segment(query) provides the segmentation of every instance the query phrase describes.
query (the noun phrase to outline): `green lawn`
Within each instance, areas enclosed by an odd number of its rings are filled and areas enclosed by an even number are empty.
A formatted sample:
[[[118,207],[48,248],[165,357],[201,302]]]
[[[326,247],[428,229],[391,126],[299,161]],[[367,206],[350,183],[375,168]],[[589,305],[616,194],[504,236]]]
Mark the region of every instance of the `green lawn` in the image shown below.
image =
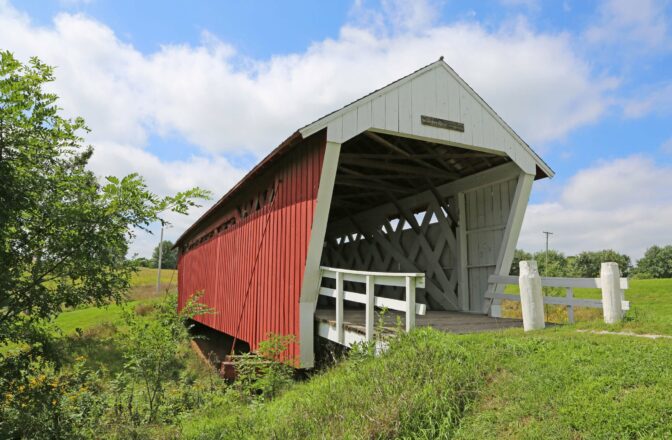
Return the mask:
[[[225,396],[175,420],[184,438],[200,439],[273,438],[293,439],[320,438],[592,439],[672,438],[672,400],[669,395],[672,385],[672,340],[582,333],[576,329],[626,330],[641,333],[672,333],[672,280],[631,280],[626,296],[633,307],[622,324],[607,326],[598,319],[526,333],[520,329],[465,335],[446,334],[430,329],[419,329],[395,342],[389,350],[379,357],[351,357],[303,382],[297,383],[271,402],[247,405]],[[73,356],[82,354],[91,359],[91,365],[117,371],[120,357],[118,349],[103,336],[96,338],[96,330],[104,336],[104,322],[120,323],[120,308],[113,304],[105,308],[92,308],[64,312],[55,322],[67,334],[76,328],[91,329],[93,336],[71,339]],[[133,306],[159,300],[153,291],[153,270],[146,269],[134,281]],[[576,292],[577,297],[600,298],[599,289],[583,289]]]
[[[103,307],[91,307],[65,311],[58,316],[55,321],[56,326],[66,334],[74,333],[77,328],[84,330],[99,325],[106,323],[117,325],[121,324],[122,318],[121,314],[123,305],[111,304]],[[142,268],[138,273],[134,275],[131,282],[132,288],[128,298],[132,300],[126,303],[124,307],[135,307],[140,304],[150,303],[158,301],[162,296],[169,284],[171,292],[176,290],[177,275],[175,270],[162,270],[161,279],[161,291],[157,296],[156,289],[156,269]]]
[[[560,327],[528,334],[519,329],[496,333],[454,335],[423,328],[405,337],[379,358],[349,359],[304,383],[299,384],[272,402],[253,406],[224,403],[188,417],[183,427],[184,438],[203,439],[269,438],[298,439],[310,438],[533,439],[593,439],[670,438],[672,434],[672,400],[668,397],[672,384],[672,341],[578,333],[571,328]]]
[[[577,327],[630,331],[638,333],[651,333],[672,334],[672,279],[630,279],[629,288],[625,292],[625,298],[631,303],[631,310],[626,314],[626,318],[623,323],[615,326],[607,326],[601,322],[601,309],[578,309],[576,313]],[[566,312],[564,307],[556,306],[546,306],[547,321],[562,322],[566,319]],[[601,299],[601,291],[598,289],[574,289],[574,296],[579,298]],[[511,302],[505,302],[505,316],[512,317],[520,317],[520,310],[519,303]],[[518,286],[507,286],[506,293],[518,293]]]
[[[378,358],[349,359],[303,383],[298,384],[274,401],[255,406],[243,406],[234,402],[222,402],[187,418],[183,425],[183,437],[195,439],[282,438],[290,439],[321,438],[591,439],[672,438],[672,361],[672,340],[576,332],[578,328],[625,330],[640,333],[672,333],[672,280],[632,280],[625,297],[631,301],[632,309],[624,323],[608,327],[598,319],[526,333],[520,329],[467,335],[446,334],[424,327],[404,337]],[[582,289],[575,293],[583,298],[600,298],[600,290]]]

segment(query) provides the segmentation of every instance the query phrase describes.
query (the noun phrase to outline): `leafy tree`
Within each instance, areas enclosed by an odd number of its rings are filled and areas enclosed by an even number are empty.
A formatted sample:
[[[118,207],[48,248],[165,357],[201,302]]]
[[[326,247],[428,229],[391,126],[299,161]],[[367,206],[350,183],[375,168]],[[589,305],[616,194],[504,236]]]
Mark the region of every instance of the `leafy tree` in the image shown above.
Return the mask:
[[[511,276],[512,275],[518,276],[520,273],[519,269],[519,265],[520,261],[532,260],[532,254],[520,249],[515,249],[514,256],[510,272]]]
[[[20,338],[26,328],[36,321],[56,315],[63,306],[75,306],[85,303],[98,305],[120,299],[129,286],[130,276],[135,268],[134,263],[126,258],[129,243],[137,229],[145,229],[168,211],[186,213],[190,207],[196,206],[196,199],[208,198],[209,192],[196,188],[168,197],[160,197],[148,190],[142,178],[135,174],[121,178],[109,177],[102,183],[85,167],[93,152],[92,147],[84,145],[80,133],[88,131],[81,117],[73,120],[60,117],[56,95],[44,91],[43,86],[54,79],[52,68],[33,58],[25,65],[8,52],[0,52],[0,207],[0,265],[2,272],[0,279],[0,342]]]
[[[632,267],[631,261],[629,256],[622,254],[610,249],[592,252],[588,251],[581,252],[572,259],[570,270],[572,276],[579,277],[599,277],[600,273],[601,263],[606,262],[616,262],[618,265],[623,276],[628,276]]]
[[[151,261],[148,259],[144,257],[137,257],[133,259],[133,261],[137,267],[151,267]]]
[[[162,268],[172,269],[176,269],[177,265],[177,249],[173,249],[173,244],[171,241],[165,240],[161,242],[162,252]],[[156,268],[158,267],[159,251],[159,246],[157,245],[154,250],[150,261],[151,267]]]
[[[637,273],[640,277],[663,278],[672,278],[672,245],[661,247],[654,245],[647,249],[643,258],[637,262]]]
[[[547,266],[546,251],[540,251],[533,253],[533,259],[537,261],[540,276],[559,277],[570,276],[569,272],[568,261],[564,254],[556,250],[549,249],[548,254],[548,264]]]

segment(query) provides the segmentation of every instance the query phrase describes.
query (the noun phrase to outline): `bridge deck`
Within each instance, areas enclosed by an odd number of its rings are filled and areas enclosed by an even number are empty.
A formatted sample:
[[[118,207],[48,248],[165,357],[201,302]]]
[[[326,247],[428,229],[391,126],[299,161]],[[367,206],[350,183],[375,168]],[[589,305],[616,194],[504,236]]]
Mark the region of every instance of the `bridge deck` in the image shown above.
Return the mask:
[[[522,327],[522,320],[506,318],[495,318],[480,314],[448,311],[427,311],[425,315],[416,315],[416,327],[430,326],[442,331],[453,333],[471,333],[485,331],[500,330],[508,328]],[[346,331],[365,334],[365,310],[345,309],[344,314],[344,326]],[[335,327],[335,309],[317,309],[315,313],[315,320]],[[404,313],[388,311],[385,317],[385,330],[394,331],[397,326],[397,316],[400,317],[403,329]],[[380,317],[376,313],[376,326]]]

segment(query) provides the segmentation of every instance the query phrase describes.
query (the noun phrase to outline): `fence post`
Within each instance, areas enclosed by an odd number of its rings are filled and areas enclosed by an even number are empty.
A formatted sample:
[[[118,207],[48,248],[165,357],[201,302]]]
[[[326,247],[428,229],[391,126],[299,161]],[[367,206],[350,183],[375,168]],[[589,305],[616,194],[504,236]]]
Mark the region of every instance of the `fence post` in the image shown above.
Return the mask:
[[[365,311],[366,315],[365,320],[366,336],[366,340],[369,341],[373,340],[374,334],[374,323],[375,299],[374,294],[375,292],[374,287],[375,285],[373,276],[367,274],[366,279],[366,306]]]
[[[566,290],[566,297],[570,302],[570,303],[567,307],[568,318],[568,322],[571,324],[575,323],[574,310],[574,306],[573,301],[574,297],[573,292],[573,288],[569,286]]]
[[[338,343],[343,344],[344,342],[343,310],[344,306],[343,276],[343,272],[336,272],[336,296],[335,300],[336,300],[335,308],[337,336]]]
[[[601,264],[601,272],[600,272],[602,296],[603,312],[605,323],[610,324],[616,323],[620,321],[623,315],[622,304],[622,293],[620,287],[620,271],[616,262],[605,262]]]
[[[539,275],[536,261],[521,261],[519,264],[520,271],[519,282],[524,331],[542,329],[545,327],[541,279]]]
[[[415,277],[406,276],[405,280],[406,290],[406,332],[410,331],[414,328],[415,324],[415,303],[416,285],[416,281]]]

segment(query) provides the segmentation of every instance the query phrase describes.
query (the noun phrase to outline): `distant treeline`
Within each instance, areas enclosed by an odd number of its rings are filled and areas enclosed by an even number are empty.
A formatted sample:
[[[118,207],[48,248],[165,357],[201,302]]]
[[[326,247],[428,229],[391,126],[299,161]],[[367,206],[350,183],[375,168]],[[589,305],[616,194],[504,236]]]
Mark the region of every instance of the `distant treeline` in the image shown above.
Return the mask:
[[[557,250],[549,250],[547,259],[545,250],[532,253],[521,250],[516,250],[510,273],[514,275],[519,275],[519,261],[524,260],[537,260],[539,271],[542,276],[571,277],[599,277],[601,262],[617,262],[623,276],[637,278],[672,278],[672,245],[662,246],[651,246],[645,253],[644,257],[633,264],[629,256],[610,249],[597,251],[585,251],[573,256],[566,256]]]
[[[162,248],[161,263],[162,268],[167,269],[177,269],[177,249],[172,247],[175,245],[170,241],[164,240],[161,244]],[[159,246],[157,245],[154,249],[151,259],[140,257],[134,258],[134,260],[138,266],[153,268],[157,268],[159,259]]]

